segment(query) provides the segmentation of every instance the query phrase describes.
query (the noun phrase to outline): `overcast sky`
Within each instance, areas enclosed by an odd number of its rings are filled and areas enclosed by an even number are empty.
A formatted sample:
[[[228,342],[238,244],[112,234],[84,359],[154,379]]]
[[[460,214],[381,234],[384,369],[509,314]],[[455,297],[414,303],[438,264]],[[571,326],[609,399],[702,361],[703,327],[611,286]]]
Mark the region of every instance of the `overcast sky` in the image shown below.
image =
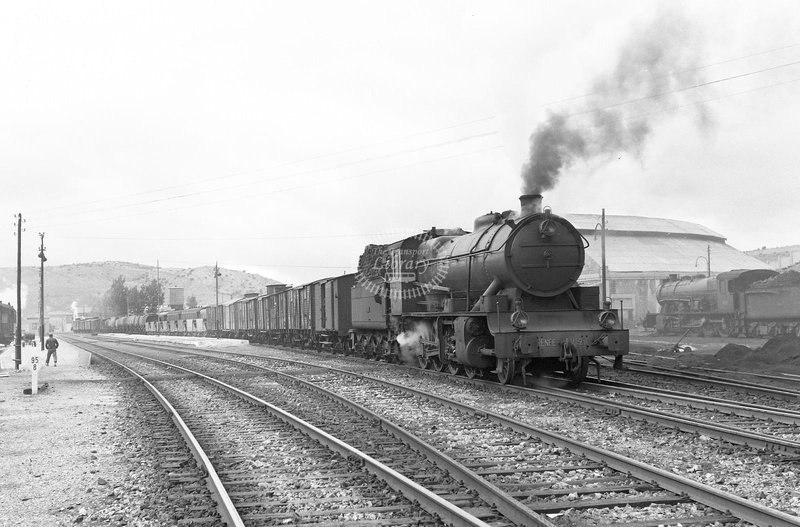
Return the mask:
[[[14,214],[24,214],[23,265],[37,265],[38,232],[45,232],[48,266],[113,259],[174,268],[218,264],[296,283],[354,270],[365,243],[387,243],[431,226],[471,228],[474,217],[491,210],[516,209],[532,133],[558,114],[580,135],[600,111],[623,109],[622,123],[646,124],[646,135],[584,150],[567,161],[543,199],[555,212],[646,216],[692,221],[721,233],[738,250],[797,244],[800,213],[800,14],[796,2],[732,1],[407,2],[245,2],[159,1],[115,2],[12,1],[0,3],[0,208],[6,227],[1,236],[0,267],[15,266]],[[666,49],[657,68],[642,68],[635,50]],[[634,87],[612,84],[628,66]],[[588,141],[606,140],[607,127],[587,134]]]

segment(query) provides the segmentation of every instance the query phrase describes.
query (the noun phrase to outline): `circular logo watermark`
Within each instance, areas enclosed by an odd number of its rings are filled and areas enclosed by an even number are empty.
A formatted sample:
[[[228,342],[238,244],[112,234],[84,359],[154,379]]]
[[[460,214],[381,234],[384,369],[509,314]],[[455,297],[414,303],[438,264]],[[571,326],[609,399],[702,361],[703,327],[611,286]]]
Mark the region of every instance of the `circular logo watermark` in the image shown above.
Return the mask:
[[[405,239],[401,247],[391,247],[387,245],[369,245],[359,259],[358,272],[355,277],[356,283],[375,295],[385,296],[388,285],[388,296],[393,300],[404,300],[422,297],[441,286],[449,267],[449,260],[437,260],[437,250],[441,244],[436,243],[438,236],[433,229]]]

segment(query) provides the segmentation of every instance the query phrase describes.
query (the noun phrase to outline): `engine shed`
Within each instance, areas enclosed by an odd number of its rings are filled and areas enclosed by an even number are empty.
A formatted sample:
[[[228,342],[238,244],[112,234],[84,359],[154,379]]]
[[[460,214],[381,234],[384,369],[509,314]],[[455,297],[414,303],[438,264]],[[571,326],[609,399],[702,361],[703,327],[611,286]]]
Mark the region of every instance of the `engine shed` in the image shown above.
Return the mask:
[[[606,262],[607,296],[611,298],[615,309],[621,306],[626,328],[640,326],[648,313],[658,313],[659,307],[656,296],[662,281],[670,276],[681,277],[696,275],[707,275],[709,268],[713,275],[736,269],[763,269],[767,266],[761,261],[727,244],[725,236],[699,224],[686,221],[636,216],[606,215]],[[602,244],[599,214],[563,214],[590,243],[586,251],[585,266],[579,282],[585,285],[599,285],[601,280]]]

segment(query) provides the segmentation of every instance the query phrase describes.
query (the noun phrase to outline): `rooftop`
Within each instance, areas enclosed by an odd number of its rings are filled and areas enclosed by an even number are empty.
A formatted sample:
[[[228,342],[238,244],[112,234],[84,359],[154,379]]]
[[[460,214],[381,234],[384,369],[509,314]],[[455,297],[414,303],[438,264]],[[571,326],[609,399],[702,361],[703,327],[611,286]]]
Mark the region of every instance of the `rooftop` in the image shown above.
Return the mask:
[[[690,222],[670,219],[630,216],[606,215],[606,232],[612,231],[617,234],[636,234],[640,233],[709,238],[724,242],[726,237],[701,225]],[[585,235],[589,232],[599,231],[599,224],[602,217],[598,214],[564,214],[563,216]]]
[[[606,216],[606,264],[610,273],[629,273],[646,274],[654,278],[661,278],[669,274],[692,274],[705,273],[708,266],[707,260],[710,250],[711,272],[717,273],[738,269],[762,269],[767,267],[763,262],[725,244],[726,237],[697,223],[676,220],[633,216],[612,216]],[[588,241],[589,246],[586,250],[586,266],[584,270],[584,280],[599,272],[602,259],[601,235],[599,227],[600,215],[578,214],[565,214],[564,217],[570,221]]]

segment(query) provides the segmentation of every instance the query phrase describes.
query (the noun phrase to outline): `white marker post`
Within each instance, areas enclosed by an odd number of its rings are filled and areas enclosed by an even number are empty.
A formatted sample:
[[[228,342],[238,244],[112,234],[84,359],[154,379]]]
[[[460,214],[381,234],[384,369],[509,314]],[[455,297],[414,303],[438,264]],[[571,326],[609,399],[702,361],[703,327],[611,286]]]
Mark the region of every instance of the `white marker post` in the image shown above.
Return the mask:
[[[32,381],[31,390],[32,395],[38,394],[38,371],[39,357],[36,353],[33,353],[31,356]]]

